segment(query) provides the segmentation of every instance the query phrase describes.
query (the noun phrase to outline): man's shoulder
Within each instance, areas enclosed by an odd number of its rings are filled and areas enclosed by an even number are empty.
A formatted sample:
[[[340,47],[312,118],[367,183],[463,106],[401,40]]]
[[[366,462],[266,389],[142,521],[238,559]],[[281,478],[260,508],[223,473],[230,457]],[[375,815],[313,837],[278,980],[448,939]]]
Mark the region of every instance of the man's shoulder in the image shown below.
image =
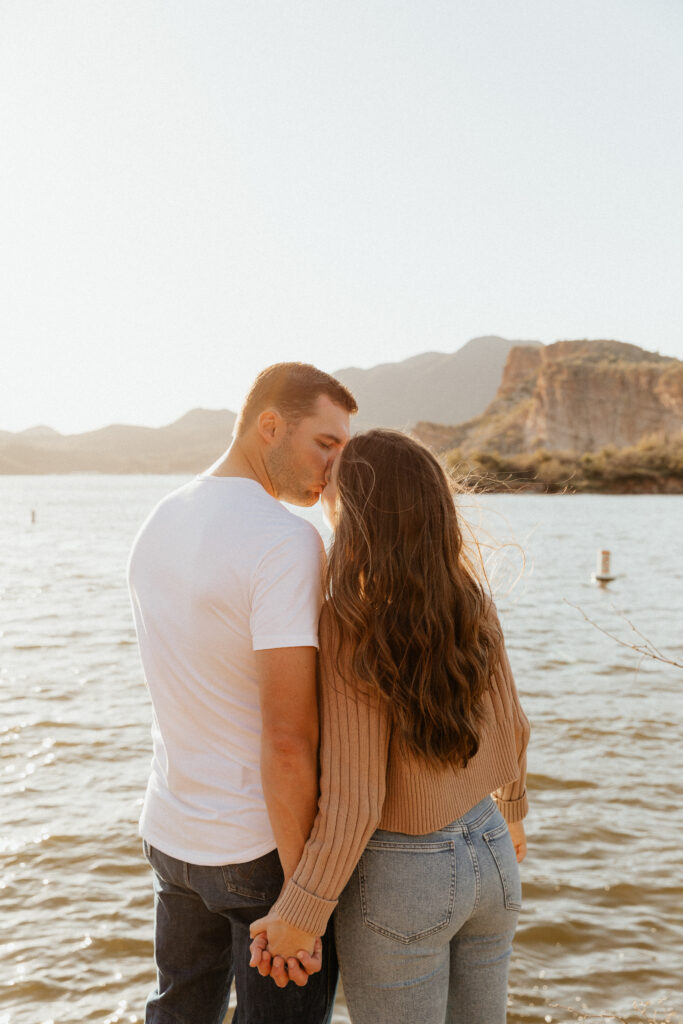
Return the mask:
[[[319,555],[324,551],[324,547],[321,535],[312,523],[281,505],[280,511],[274,519],[273,526],[262,539],[264,553],[272,551],[279,548],[292,546],[304,552]]]
[[[142,523],[135,538],[134,547],[138,546],[141,540],[157,530],[166,520],[173,517],[175,511],[186,503],[194,481],[189,481],[160,498],[151,509]]]
[[[152,509],[147,518],[148,522],[165,513],[171,513],[173,509],[185,506],[190,499],[197,491],[197,478],[194,478],[180,485],[159,499]]]

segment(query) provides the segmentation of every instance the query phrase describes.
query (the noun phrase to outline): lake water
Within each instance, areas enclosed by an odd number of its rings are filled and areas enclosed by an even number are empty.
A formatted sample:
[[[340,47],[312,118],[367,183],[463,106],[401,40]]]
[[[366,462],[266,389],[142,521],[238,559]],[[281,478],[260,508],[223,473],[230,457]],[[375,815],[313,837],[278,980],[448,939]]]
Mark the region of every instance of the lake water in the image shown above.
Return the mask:
[[[683,1018],[683,842],[682,669],[641,658],[594,629],[568,601],[611,632],[637,639],[621,612],[669,657],[683,663],[683,497],[491,495],[467,501],[467,517],[503,545],[488,562],[524,708],[531,719],[529,853],[522,869],[525,899],[511,969],[509,1022],[571,1022],[573,1011],[616,1012],[637,1021],[634,1000]],[[150,755],[150,705],[142,679],[124,578],[127,553],[140,522],[160,497],[184,481],[179,477],[111,477],[106,476],[0,477],[0,670],[2,817],[0,836],[0,1024],[142,1021],[145,996],[153,984],[151,879],[135,833]],[[618,579],[604,591],[590,584],[597,548],[610,547]],[[349,1020],[340,997],[334,1020]],[[307,514],[325,531],[316,509]]]

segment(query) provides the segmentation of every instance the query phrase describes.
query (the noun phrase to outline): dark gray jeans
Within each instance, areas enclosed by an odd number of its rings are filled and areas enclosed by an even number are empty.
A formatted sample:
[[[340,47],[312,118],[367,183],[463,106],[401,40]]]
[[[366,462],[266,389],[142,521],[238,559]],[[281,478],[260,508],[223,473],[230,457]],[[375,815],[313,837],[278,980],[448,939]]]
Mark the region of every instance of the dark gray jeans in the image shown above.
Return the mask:
[[[245,863],[220,866],[200,866],[180,861],[144,843],[143,850],[154,871],[155,905],[155,956],[157,967],[157,987],[147,1000],[145,1024],[222,1024],[228,1008],[231,983],[235,980],[238,1004],[233,1019],[234,1024],[324,1024],[331,1019],[338,974],[332,927],[323,938],[323,968],[301,989],[292,983],[280,990],[270,978],[263,978],[249,965],[249,924],[266,914],[279,894],[284,877],[277,851]]]

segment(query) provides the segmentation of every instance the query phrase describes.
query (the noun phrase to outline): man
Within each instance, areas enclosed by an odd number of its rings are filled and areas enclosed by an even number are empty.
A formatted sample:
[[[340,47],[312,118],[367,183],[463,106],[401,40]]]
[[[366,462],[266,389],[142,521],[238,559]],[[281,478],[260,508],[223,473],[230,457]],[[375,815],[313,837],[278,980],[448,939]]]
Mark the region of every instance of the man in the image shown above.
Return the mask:
[[[146,1024],[220,1024],[225,1016],[233,976],[237,987],[239,1024],[320,1024],[330,1018],[336,982],[336,960],[331,939],[315,950],[302,948],[301,964],[293,962],[289,986],[281,960],[272,970],[277,986],[249,968],[249,924],[266,913],[296,866],[316,811],[318,726],[315,669],[323,546],[315,527],[282,507],[280,500],[307,507],[319,500],[334,458],[349,438],[349,415],[357,410],[354,398],[338,381],[310,365],[282,362],[263,371],[256,380],[239,415],[230,448],[213,467],[163,500],[142,527],[129,560],[129,583],[143,666],[153,705],[153,760],[140,825],[145,853],[155,873],[155,953],[158,985],[147,1002]]]

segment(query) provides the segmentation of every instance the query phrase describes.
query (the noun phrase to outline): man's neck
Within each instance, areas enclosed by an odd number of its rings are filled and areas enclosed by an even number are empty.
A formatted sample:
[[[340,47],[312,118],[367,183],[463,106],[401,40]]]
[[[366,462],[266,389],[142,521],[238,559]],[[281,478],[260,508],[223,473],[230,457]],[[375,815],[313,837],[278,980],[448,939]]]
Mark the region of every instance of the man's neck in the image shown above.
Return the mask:
[[[251,479],[260,484],[269,495],[277,497],[263,461],[258,454],[251,450],[251,446],[242,442],[236,438],[223,456],[206,471],[208,475],[220,477],[233,477]]]

